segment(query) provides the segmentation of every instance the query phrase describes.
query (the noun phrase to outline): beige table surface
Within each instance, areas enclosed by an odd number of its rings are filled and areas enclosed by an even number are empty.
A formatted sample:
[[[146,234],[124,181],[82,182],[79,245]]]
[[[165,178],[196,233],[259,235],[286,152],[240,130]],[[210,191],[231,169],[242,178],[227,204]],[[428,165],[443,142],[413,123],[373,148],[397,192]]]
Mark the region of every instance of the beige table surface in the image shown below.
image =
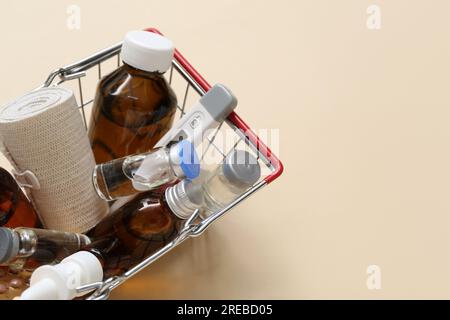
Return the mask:
[[[450,26],[448,1],[403,0],[389,1],[350,0],[268,1],[149,1],[89,1],[85,0],[31,1],[3,0],[0,5],[1,54],[0,101],[5,102],[40,84],[51,70],[119,41],[128,30],[156,26],[171,38],[197,68],[212,82],[222,82],[231,87],[240,100],[239,113],[255,128],[280,128],[280,157],[285,161],[286,171],[282,178],[247,201],[201,238],[185,244],[115,292],[112,299],[192,298],[450,298],[450,107]],[[381,11],[381,30],[367,28],[367,8],[375,2]],[[81,30],[67,28],[67,7],[74,4],[81,8]],[[367,268],[375,264],[381,273],[380,290],[369,290]]]

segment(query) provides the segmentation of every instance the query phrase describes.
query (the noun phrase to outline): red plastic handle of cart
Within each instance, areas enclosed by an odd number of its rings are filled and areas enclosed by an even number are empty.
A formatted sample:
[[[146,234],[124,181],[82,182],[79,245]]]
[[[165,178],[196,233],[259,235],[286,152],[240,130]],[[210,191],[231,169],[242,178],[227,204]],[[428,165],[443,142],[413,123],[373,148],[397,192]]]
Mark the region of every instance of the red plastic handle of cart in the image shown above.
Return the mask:
[[[263,155],[268,159],[275,170],[264,179],[267,184],[271,183],[283,173],[284,169],[282,162],[272,152],[240,117],[234,112],[229,115],[228,120],[231,122],[244,133],[247,139],[252,142]],[[175,58],[180,64],[206,92],[212,87],[196,70],[184,57],[178,50],[175,50]],[[153,32],[162,35],[160,31],[155,28],[147,28],[146,31]]]

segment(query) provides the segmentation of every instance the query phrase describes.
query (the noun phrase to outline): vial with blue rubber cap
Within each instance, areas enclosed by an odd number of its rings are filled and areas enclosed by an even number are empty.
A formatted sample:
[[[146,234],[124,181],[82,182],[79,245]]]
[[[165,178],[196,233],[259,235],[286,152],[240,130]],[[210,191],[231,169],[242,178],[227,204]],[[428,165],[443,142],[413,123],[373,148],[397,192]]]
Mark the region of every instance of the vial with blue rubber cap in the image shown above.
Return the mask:
[[[107,201],[114,201],[121,197],[125,197],[152,190],[179,180],[188,179],[194,179],[199,175],[200,169],[200,162],[194,146],[191,142],[184,140],[167,147],[157,148],[152,151],[145,153],[114,160],[103,164],[97,165],[93,173],[93,182],[98,195],[103,199]]]

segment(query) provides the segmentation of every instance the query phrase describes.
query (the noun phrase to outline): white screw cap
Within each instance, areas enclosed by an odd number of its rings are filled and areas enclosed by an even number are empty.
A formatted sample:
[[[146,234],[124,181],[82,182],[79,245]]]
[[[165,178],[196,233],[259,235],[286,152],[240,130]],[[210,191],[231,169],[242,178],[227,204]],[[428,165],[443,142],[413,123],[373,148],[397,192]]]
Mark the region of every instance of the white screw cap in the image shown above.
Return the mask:
[[[150,72],[157,72],[164,73],[170,68],[174,54],[174,45],[170,40],[162,36],[152,32],[142,31],[131,31],[126,36],[122,48],[122,60],[127,64],[138,69]]]
[[[81,286],[87,285],[96,282],[102,281],[103,277],[103,272],[101,263],[94,255],[88,252],[82,251],[69,256],[58,264],[53,266],[48,265],[40,267],[33,272],[30,281],[30,287],[22,293],[20,300],[70,300],[78,296],[76,289]]]

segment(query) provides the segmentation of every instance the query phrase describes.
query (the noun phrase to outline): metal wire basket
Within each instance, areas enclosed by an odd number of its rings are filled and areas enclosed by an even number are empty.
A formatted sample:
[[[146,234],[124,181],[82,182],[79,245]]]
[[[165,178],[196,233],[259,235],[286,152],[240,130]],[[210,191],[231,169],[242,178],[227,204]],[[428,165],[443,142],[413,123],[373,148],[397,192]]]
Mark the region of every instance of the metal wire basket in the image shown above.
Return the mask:
[[[280,176],[283,171],[282,163],[237,114],[233,112],[223,124],[211,135],[205,139],[202,155],[202,160],[209,152],[213,152],[220,157],[225,158],[227,154],[237,148],[244,148],[255,155],[263,168],[266,168],[266,174],[253,186],[221,210],[204,219],[200,218],[198,210],[185,222],[177,237],[158,251],[120,276],[110,278],[102,282],[90,284],[76,289],[81,293],[92,293],[85,299],[92,300],[104,300],[108,298],[111,291],[170,251],[188,238],[200,236],[209,226],[251,195],[269,184]],[[122,44],[119,43],[73,64],[58,69],[51,73],[43,85],[45,87],[62,85],[71,87],[78,92],[78,102],[86,127],[89,114],[88,109],[92,104],[95,93],[95,86],[107,67],[109,72],[121,66],[120,53]],[[192,99],[196,100],[207,92],[211,87],[207,81],[201,76],[181,54],[178,50],[176,50],[171,69],[166,75],[167,79],[179,98],[182,97],[182,103],[178,106],[180,118],[184,115],[189,103]],[[216,143],[218,135],[227,128],[232,130],[235,136],[231,147],[227,149],[221,144]],[[161,34],[157,29],[150,28],[145,31]],[[88,76],[94,74],[94,80],[88,80]]]

